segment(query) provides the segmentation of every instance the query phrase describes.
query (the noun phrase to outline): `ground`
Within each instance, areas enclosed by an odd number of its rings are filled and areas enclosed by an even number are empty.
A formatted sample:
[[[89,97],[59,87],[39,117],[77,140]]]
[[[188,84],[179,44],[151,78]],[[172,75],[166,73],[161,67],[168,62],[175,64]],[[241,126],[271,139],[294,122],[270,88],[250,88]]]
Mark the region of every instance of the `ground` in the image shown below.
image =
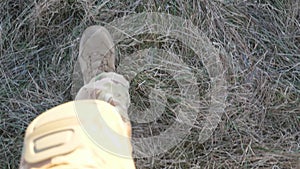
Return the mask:
[[[227,87],[226,108],[221,120],[211,137],[204,142],[199,142],[198,137],[200,128],[196,126],[192,126],[190,133],[181,143],[164,153],[150,157],[135,159],[137,168],[300,168],[300,31],[300,2],[296,0],[259,0],[253,1],[224,0],[220,1],[200,0],[185,1],[181,0],[168,1],[150,0],[103,1],[91,0],[7,0],[0,2],[0,57],[1,73],[0,82],[1,86],[0,95],[0,141],[0,160],[1,168],[17,168],[21,152],[24,132],[28,124],[40,113],[52,107],[71,100],[72,73],[78,53],[79,41],[80,36],[86,27],[96,24],[103,25],[121,17],[142,12],[160,12],[167,13],[190,20],[209,40],[210,44],[221,51],[219,55],[224,71]],[[144,81],[150,82],[143,85],[147,89],[151,84],[153,77],[148,70],[138,75],[131,83],[132,100],[133,104],[147,105],[147,90],[136,89],[136,85]],[[169,50],[173,46],[156,41],[157,37],[153,35],[138,36],[140,40],[151,39],[151,42],[129,46],[127,42],[121,43],[117,47],[120,57],[130,51],[151,46],[164,47]],[[197,58],[192,58],[193,54],[180,43],[173,41],[175,47],[193,61],[187,65],[193,65],[202,61]],[[143,134],[145,127],[133,124],[133,136]],[[174,115],[163,117],[157,130],[164,127]],[[170,79],[166,84],[173,89],[177,86]],[[209,86],[203,87],[199,81],[200,90],[209,90]],[[157,80],[167,77],[167,73],[162,73]],[[169,100],[170,104],[181,102]]]

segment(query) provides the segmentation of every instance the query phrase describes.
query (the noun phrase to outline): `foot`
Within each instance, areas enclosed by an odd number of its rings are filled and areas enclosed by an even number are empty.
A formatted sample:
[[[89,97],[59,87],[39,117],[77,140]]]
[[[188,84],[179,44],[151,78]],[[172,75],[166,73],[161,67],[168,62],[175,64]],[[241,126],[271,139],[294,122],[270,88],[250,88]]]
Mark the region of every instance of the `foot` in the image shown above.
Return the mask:
[[[85,30],[83,34],[80,42],[79,53],[79,57],[78,59],[81,69],[83,75],[84,83],[85,84],[89,83],[90,80],[97,75],[103,72],[115,72],[115,53],[113,41],[111,36],[107,29],[101,26],[90,26]]]

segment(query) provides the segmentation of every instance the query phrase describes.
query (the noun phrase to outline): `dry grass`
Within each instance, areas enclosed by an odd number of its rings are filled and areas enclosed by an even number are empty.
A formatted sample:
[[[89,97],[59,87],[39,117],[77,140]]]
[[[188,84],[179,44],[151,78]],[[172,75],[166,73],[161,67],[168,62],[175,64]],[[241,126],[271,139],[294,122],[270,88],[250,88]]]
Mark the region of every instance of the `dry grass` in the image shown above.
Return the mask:
[[[21,152],[24,131],[31,120],[40,113],[48,109],[71,99],[70,91],[72,79],[72,69],[78,53],[78,44],[80,35],[87,26],[95,24],[103,24],[111,21],[115,18],[134,13],[145,11],[165,12],[189,19],[205,33],[215,47],[226,51],[227,55],[219,55],[223,59],[228,85],[228,95],[226,112],[211,138],[204,143],[198,143],[199,130],[195,127],[187,138],[168,152],[150,158],[136,159],[137,168],[295,168],[300,167],[300,51],[300,5],[298,0],[259,0],[250,2],[233,0],[223,1],[196,0],[188,1],[179,0],[171,1],[142,0],[114,1],[53,0],[27,1],[6,0],[0,2],[0,61],[1,65],[0,116],[1,134],[0,159],[1,168],[17,168]]]

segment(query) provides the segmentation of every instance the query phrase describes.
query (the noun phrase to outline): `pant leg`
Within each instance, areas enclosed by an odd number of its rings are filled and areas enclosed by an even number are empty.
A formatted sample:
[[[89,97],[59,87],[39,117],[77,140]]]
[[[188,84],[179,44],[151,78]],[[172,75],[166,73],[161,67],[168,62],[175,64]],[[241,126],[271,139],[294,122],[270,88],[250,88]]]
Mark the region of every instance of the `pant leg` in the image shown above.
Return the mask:
[[[87,84],[82,87],[77,94],[74,100],[95,99],[101,100],[107,102],[116,107],[116,108],[121,115],[124,120],[124,121],[129,122],[127,111],[130,104],[129,86],[129,82],[121,75],[113,72],[104,72],[99,75],[95,77]]]

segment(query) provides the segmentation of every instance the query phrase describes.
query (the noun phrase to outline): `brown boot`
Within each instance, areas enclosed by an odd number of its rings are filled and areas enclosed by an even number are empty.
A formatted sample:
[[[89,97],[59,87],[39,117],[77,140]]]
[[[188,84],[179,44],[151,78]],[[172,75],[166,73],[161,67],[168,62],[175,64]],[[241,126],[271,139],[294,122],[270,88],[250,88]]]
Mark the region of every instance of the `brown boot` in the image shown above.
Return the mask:
[[[78,60],[80,65],[84,80],[84,84],[86,84],[94,77],[99,74],[103,72],[115,72],[115,55],[114,44],[111,36],[107,29],[101,26],[89,26],[84,32],[80,41],[79,54]]]

